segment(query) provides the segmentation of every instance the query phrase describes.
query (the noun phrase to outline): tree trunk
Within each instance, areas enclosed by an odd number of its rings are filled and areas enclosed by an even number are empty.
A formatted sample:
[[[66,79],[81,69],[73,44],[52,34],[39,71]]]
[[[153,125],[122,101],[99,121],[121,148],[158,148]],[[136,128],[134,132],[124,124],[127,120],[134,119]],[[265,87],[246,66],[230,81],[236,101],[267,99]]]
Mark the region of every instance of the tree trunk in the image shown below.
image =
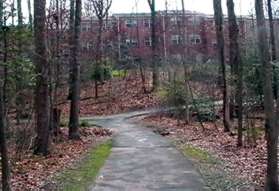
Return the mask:
[[[187,32],[188,34],[186,23],[186,18],[185,5],[184,0],[181,0],[182,7],[183,21],[183,26],[182,24],[183,30],[183,44],[184,52],[182,57],[183,61],[182,59],[184,70],[184,77],[186,89],[186,95],[185,95],[187,99],[185,100],[187,101],[185,104],[185,120],[186,124],[189,124],[190,122],[190,116],[189,99],[190,101],[189,90],[188,84],[187,82],[189,79],[190,74],[189,69],[187,65],[186,60],[189,50],[188,52],[187,39]]]
[[[15,9],[15,0],[12,0],[11,9],[11,14],[12,26],[16,25],[14,23],[15,13],[14,15]]]
[[[276,43],[274,29],[274,24],[273,17],[272,6],[271,1],[273,0],[267,0],[268,12],[269,19],[270,33],[270,39],[272,58],[273,61],[277,59],[276,52]]]
[[[18,21],[18,25],[20,28],[23,24],[23,18],[22,9],[21,0],[17,0],[17,13]]]
[[[158,88],[159,84],[159,70],[157,61],[156,56],[157,39],[156,34],[156,13],[155,4],[155,0],[149,0],[149,3],[151,11],[151,32],[152,50],[152,67],[153,71],[152,75],[153,83],[153,90],[155,90]]]
[[[269,52],[267,30],[265,20],[263,5],[263,0],[255,0],[256,16],[257,20],[258,38],[258,42],[260,58],[263,67],[264,85],[263,89],[264,93],[264,101],[265,119],[266,117],[265,125],[266,129],[267,149],[267,167],[266,182],[266,186],[265,191],[275,191],[279,190],[278,181],[278,168],[277,157],[278,149],[277,151],[278,143],[278,131],[276,125],[275,111],[273,94],[272,85],[272,78],[273,72],[271,63],[269,61]]]
[[[239,45],[239,28],[238,26],[234,8],[234,1],[232,0],[227,0],[228,15],[229,25],[229,30],[230,48],[229,46],[230,52],[230,64],[233,69],[234,69],[232,74],[233,76],[234,83],[236,86],[236,102],[237,106],[238,126],[238,140],[237,144],[240,148],[243,144],[243,140],[242,142],[243,136],[243,78],[242,63]]]
[[[222,77],[223,105],[223,117],[224,131],[229,133],[230,129],[230,118],[229,99],[229,94],[227,82],[226,69],[225,59],[224,50],[224,43],[223,24],[223,14],[222,9],[221,0],[215,0],[213,1],[214,7],[214,14],[216,29],[217,44],[218,48],[218,53],[221,71],[222,71]]]
[[[72,19],[71,21],[71,40],[70,44],[71,50],[71,61],[70,65],[72,69],[71,70],[71,106],[70,110],[69,131],[69,138],[71,139],[78,140],[80,139],[79,130],[78,132],[79,126],[79,120],[80,98],[80,63],[78,58],[80,49],[79,46],[80,29],[81,21],[81,0],[75,0],[75,11],[71,5],[71,15],[73,11],[75,16],[74,22]]]
[[[7,35],[8,29],[6,25],[6,17],[3,22],[4,26],[1,25],[1,28],[4,27],[3,30],[3,39],[4,51],[3,55],[4,71],[3,88],[3,113],[5,120],[8,118],[6,118],[7,110],[7,103],[6,105],[7,99],[7,95],[8,77],[8,68],[7,64],[8,54],[8,40]],[[8,121],[4,121],[6,122]]]
[[[16,88],[16,94],[17,92],[16,99],[16,117],[18,125],[20,123],[20,119],[22,115],[23,109],[21,108],[24,108],[22,96],[21,90],[22,92],[22,83],[21,79],[22,73],[22,67],[21,63],[18,63],[16,66],[15,70]],[[18,24],[17,28],[19,37],[17,42],[18,48],[17,58],[20,62],[22,59],[22,40],[21,40],[23,32],[22,30],[23,28],[23,18],[22,9],[21,0],[17,0],[17,18]]]
[[[0,25],[2,28],[3,24],[3,18],[4,20],[3,16],[4,6],[4,2],[3,1],[5,0],[0,0]]]
[[[29,27],[32,31],[33,27],[33,20],[31,8],[31,0],[28,0],[27,4],[28,3],[27,7],[28,5],[28,9],[29,19],[28,17],[29,21]]]
[[[46,35],[45,37],[46,32],[45,28],[46,16],[45,10],[46,0],[35,0],[34,3],[34,39],[35,49],[34,58],[34,62],[36,66],[36,73],[38,74],[36,78],[35,102],[36,118],[36,128],[37,136],[35,144],[34,153],[39,154],[48,155],[49,135],[49,102],[48,73],[48,66],[46,50]]]
[[[5,121],[5,113],[4,109],[5,101],[4,99],[2,90],[6,91],[5,90],[6,88],[4,87],[0,87],[0,144],[1,156],[2,184],[2,189],[6,191],[10,191],[11,190],[10,185],[10,172],[8,154],[6,142],[6,132]],[[2,32],[3,24],[4,24],[3,11],[4,7],[3,6],[3,0],[0,0],[0,28]],[[4,31],[4,35],[5,36],[6,31]],[[4,37],[4,41],[6,38]]]
[[[276,41],[275,39],[274,28],[273,13],[271,0],[267,0],[268,13],[269,19],[270,33],[270,37],[271,53],[271,57],[272,61],[275,61],[277,59],[276,50]],[[274,73],[273,80],[273,89],[275,98],[278,102],[279,104],[278,95],[278,79],[277,75],[276,68],[277,67],[273,66],[273,75]]]
[[[10,185],[10,171],[9,164],[7,147],[6,143],[5,120],[3,109],[3,105],[4,101],[3,100],[2,90],[0,87],[0,141],[1,157],[2,175],[2,189],[5,191],[9,191],[11,190]]]

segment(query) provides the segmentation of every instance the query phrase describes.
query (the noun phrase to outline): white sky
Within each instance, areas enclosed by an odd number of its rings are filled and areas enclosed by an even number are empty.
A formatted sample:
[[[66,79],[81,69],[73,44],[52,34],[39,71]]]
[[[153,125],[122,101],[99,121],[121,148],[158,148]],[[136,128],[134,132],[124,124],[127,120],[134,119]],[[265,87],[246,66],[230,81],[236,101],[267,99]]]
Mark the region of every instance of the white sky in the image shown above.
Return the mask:
[[[110,12],[111,13],[135,13],[136,11],[136,1],[138,5],[138,12],[149,12],[150,10],[148,5],[147,0],[113,0],[112,6]],[[185,2],[185,9],[199,12],[209,14],[213,14],[213,0],[184,0]],[[254,0],[235,0],[235,10],[237,15],[241,14],[246,15],[253,10],[254,4]],[[168,9],[171,10],[177,10],[175,9],[181,10],[181,0],[167,0],[168,2]],[[165,0],[155,0],[156,2],[156,10],[165,10]],[[22,3],[24,15],[27,16],[27,0],[23,0]],[[222,0],[223,2],[223,10],[226,15],[227,10],[226,5],[226,0]]]
[[[136,2],[138,2],[138,12],[147,12],[149,11],[149,7],[147,1],[148,0],[113,0],[112,9],[111,7],[111,12],[116,13],[127,13],[136,12]],[[193,10],[199,12],[210,14],[213,14],[213,0],[184,0],[185,2],[185,9],[188,10]],[[235,0],[235,10],[237,14],[248,14],[249,11],[253,9],[255,0]],[[172,9],[176,10],[177,9],[181,9],[181,0],[168,0],[168,9]],[[156,10],[164,10],[165,8],[165,0],[155,0],[156,2]],[[225,14],[226,12],[226,0],[223,0],[223,10]]]

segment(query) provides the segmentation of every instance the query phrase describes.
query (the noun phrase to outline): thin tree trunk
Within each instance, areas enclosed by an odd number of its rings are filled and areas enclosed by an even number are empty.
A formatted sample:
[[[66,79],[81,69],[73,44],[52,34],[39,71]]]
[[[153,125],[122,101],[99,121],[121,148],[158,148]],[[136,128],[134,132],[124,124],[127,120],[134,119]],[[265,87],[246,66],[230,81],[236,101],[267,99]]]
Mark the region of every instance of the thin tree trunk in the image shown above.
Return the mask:
[[[59,0],[56,0],[56,43],[55,58],[56,56],[55,65],[56,70],[55,73],[55,80],[54,91],[53,104],[54,106],[52,114],[53,114],[53,126],[52,124],[54,135],[57,136],[58,136],[60,129],[59,131],[60,121],[60,114],[61,112],[58,107],[58,89],[60,86],[60,34],[60,22],[61,18],[60,15],[60,11]]]
[[[187,101],[185,105],[185,118],[186,124],[189,124],[190,120],[190,116],[189,101],[188,101],[190,96],[189,95],[189,88],[187,84],[187,82],[189,79],[189,74],[190,76],[189,70],[186,64],[186,56],[188,56],[187,38],[187,34],[186,19],[185,5],[184,0],[181,0],[182,7],[183,21],[183,26],[182,24],[183,30],[183,44],[184,52],[182,57],[183,61],[184,73],[184,78],[186,86],[186,95],[185,95],[187,99],[185,100]]]
[[[3,1],[5,0],[0,0],[0,25],[2,28],[3,24],[4,19],[3,21],[4,18],[3,16],[4,14],[3,15],[4,7],[4,2]]]
[[[34,62],[36,66],[36,73],[38,74],[36,80],[35,102],[36,116],[36,130],[37,134],[34,151],[35,154],[41,154],[46,155],[48,154],[49,136],[49,104],[48,71],[48,66],[46,50],[46,35],[45,37],[46,32],[45,28],[46,16],[45,10],[46,0],[35,0],[34,3],[34,41],[35,47]]]
[[[17,0],[17,12],[18,22],[18,26],[21,27],[23,23],[23,18],[22,9],[21,0]]]
[[[20,119],[23,111],[23,103],[21,91],[22,91],[22,82],[20,78],[21,78],[21,69],[22,71],[21,65],[19,62],[16,66],[16,72],[15,76],[16,80],[16,93],[17,91],[16,100],[16,117],[18,125],[20,123]],[[17,17],[18,25],[17,27],[19,36],[17,44],[18,46],[18,53],[17,53],[19,61],[20,60],[22,60],[22,39],[21,41],[22,36],[23,22],[23,18],[22,9],[21,0],[17,0]]]
[[[230,64],[234,69],[232,75],[234,76],[233,79],[235,83],[236,87],[236,102],[237,106],[238,126],[238,140],[237,144],[240,148],[243,144],[243,140],[242,142],[243,136],[243,78],[242,63],[239,45],[239,28],[238,26],[234,8],[234,1],[232,0],[227,0],[228,15],[229,23],[229,33],[230,45],[229,50],[230,48]]]
[[[6,104],[7,98],[7,94],[8,78],[8,69],[7,65],[8,51],[8,46],[7,29],[8,29],[6,25],[6,18],[4,18],[4,23],[3,38],[4,52],[3,56],[4,70],[3,88],[3,111],[5,119],[6,119],[7,108]],[[2,29],[2,26],[1,27]]]
[[[100,17],[98,20],[98,24],[99,24],[98,28],[97,45],[96,55],[95,66],[96,73],[100,74],[100,69],[103,55],[102,42],[103,23],[103,18]],[[95,76],[97,77],[95,80],[95,97],[97,100],[98,96],[98,80],[102,80],[100,79],[102,78],[98,79],[97,80],[98,76],[97,78],[98,75]]]
[[[69,138],[72,139],[76,140],[80,139],[79,130],[78,132],[79,126],[79,120],[80,98],[80,64],[78,56],[79,56],[79,49],[80,51],[79,44],[80,33],[81,17],[81,8],[82,10],[81,0],[77,0],[75,1],[76,3],[75,10],[71,9],[71,13],[73,10],[75,14],[75,18],[74,23],[71,23],[72,27],[70,28],[72,29],[71,34],[71,65],[72,69],[71,82],[71,107],[70,111],[69,130]]]
[[[29,26],[32,31],[33,27],[33,20],[31,8],[31,0],[29,0],[27,1],[28,5],[27,4],[28,8],[28,12],[29,18],[28,17],[29,21]]]
[[[4,102],[2,93],[2,89],[0,87],[0,141],[1,157],[2,175],[2,189],[5,191],[9,191],[11,190],[10,185],[10,172],[8,154],[7,147],[6,143],[5,120],[3,108],[3,104]]]
[[[152,65],[153,73],[152,71],[153,86],[153,90],[155,90],[158,88],[159,84],[159,69],[157,64],[156,53],[157,42],[156,31],[156,13],[155,4],[155,0],[148,0],[150,6],[151,12],[151,32],[152,50]]]
[[[272,59],[273,61],[277,59],[276,52],[276,43],[274,29],[274,25],[273,16],[272,7],[271,0],[267,0],[268,12],[269,19],[270,33],[270,40],[271,48],[272,52],[271,50]]]
[[[4,90],[7,88],[3,87],[3,89],[1,86],[0,91],[0,144],[1,156],[2,184],[2,189],[6,191],[10,191],[11,190],[10,185],[10,171],[8,155],[6,140],[5,114],[4,106],[5,104],[5,100],[3,94],[4,93],[2,90],[6,91]],[[0,28],[2,29],[4,23],[3,12],[3,0],[0,0]],[[4,31],[4,35],[5,36],[6,31]],[[4,37],[4,41],[6,38]],[[5,73],[7,72],[5,71],[4,71]],[[4,83],[3,86],[5,86]]]
[[[230,118],[229,99],[229,94],[227,81],[226,70],[225,58],[224,51],[224,43],[223,24],[223,16],[221,0],[215,0],[213,1],[214,7],[214,14],[216,29],[217,44],[218,48],[218,53],[221,71],[222,71],[222,77],[223,105],[223,117],[224,131],[229,133],[230,129]]]
[[[267,0],[268,14],[269,18],[270,36],[271,54],[271,60],[274,61],[277,59],[276,50],[276,43],[274,29],[273,13],[271,0]],[[277,67],[273,66],[273,75],[274,73],[273,79],[274,85],[273,87],[275,99],[278,101],[279,104],[278,95],[278,90],[279,92],[278,85],[278,79],[277,75],[276,68]]]
[[[269,52],[266,23],[265,20],[263,5],[263,0],[255,0],[256,15],[257,21],[258,38],[258,42],[260,58],[263,67],[264,85],[263,89],[264,93],[264,101],[265,119],[266,117],[265,125],[266,129],[267,149],[267,167],[266,182],[266,186],[265,191],[275,191],[279,190],[278,179],[278,163],[277,159],[278,149],[278,131],[276,125],[274,101],[273,95],[272,84],[272,80],[273,72],[271,63],[269,61]]]

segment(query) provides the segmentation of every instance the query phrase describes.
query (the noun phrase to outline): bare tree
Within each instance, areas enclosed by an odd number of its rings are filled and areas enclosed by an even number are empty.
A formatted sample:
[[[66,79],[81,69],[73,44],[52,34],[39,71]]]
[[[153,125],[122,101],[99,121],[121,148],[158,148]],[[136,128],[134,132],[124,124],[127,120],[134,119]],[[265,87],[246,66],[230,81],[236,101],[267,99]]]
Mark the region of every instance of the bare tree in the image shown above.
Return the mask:
[[[276,124],[276,119],[274,101],[272,85],[272,78],[273,74],[272,65],[269,60],[270,55],[269,53],[268,38],[266,25],[263,6],[263,0],[255,0],[256,16],[257,20],[258,40],[258,44],[260,60],[262,64],[264,80],[264,84],[263,88],[264,94],[264,99],[265,121],[266,132],[267,146],[267,169],[266,182],[266,186],[265,191],[272,191],[279,190],[278,179],[278,164],[277,160],[278,148],[278,132]]]
[[[6,129],[5,124],[4,105],[5,100],[3,98],[3,94],[2,90],[6,90],[5,89],[1,87],[0,90],[0,145],[1,155],[1,159],[2,183],[2,189],[6,191],[10,191],[11,190],[10,185],[10,171],[8,155],[6,140]],[[4,22],[3,13],[4,11],[3,0],[0,0],[0,31],[5,33],[6,27],[3,27]]]
[[[271,60],[274,61],[277,59],[276,44],[276,42],[274,30],[274,22],[272,4],[272,0],[267,0],[267,8],[269,20],[269,24],[270,30],[269,29],[270,34],[270,38],[271,52]],[[275,66],[273,66],[274,76],[273,75],[273,80],[274,82],[273,87],[275,98],[278,102],[279,104],[278,95],[278,79]],[[275,1],[277,0],[273,0]]]
[[[11,190],[10,185],[10,172],[7,147],[6,141],[5,122],[3,107],[3,101],[4,103],[3,97],[2,88],[0,88],[0,142],[1,156],[2,182],[2,186],[3,190],[8,191],[10,191]]]
[[[3,22],[4,8],[4,0],[0,0],[0,26],[2,27],[3,26]]]
[[[34,151],[35,154],[41,154],[46,155],[48,154],[49,136],[49,102],[48,73],[48,66],[46,48],[46,29],[45,25],[46,21],[46,11],[45,7],[46,5],[46,0],[35,0],[34,3],[34,42],[35,46],[34,61],[36,68],[37,77],[36,78],[35,102],[36,116],[36,128],[37,136]]]
[[[236,101],[237,105],[238,127],[238,140],[237,144],[240,148],[242,146],[243,122],[243,70],[241,57],[239,45],[239,28],[237,23],[237,19],[235,14],[234,5],[234,1],[232,0],[227,0],[228,17],[229,23],[229,30],[230,48],[229,46],[230,54],[230,64],[233,69],[233,79],[236,85]]]
[[[18,21],[18,25],[20,28],[23,24],[23,17],[21,0],[17,0],[17,13]]]
[[[156,33],[156,13],[155,4],[155,0],[148,0],[148,2],[151,12],[151,32],[152,50],[152,67],[153,71],[152,75],[153,83],[153,90],[155,90],[158,88],[159,84],[159,69],[157,64],[156,55],[157,40]]]
[[[218,53],[220,65],[222,72],[222,82],[223,88],[222,86],[223,92],[223,119],[225,133],[230,131],[230,118],[229,99],[229,94],[227,81],[226,68],[224,50],[225,46],[224,43],[223,24],[223,16],[221,0],[213,0],[214,11],[214,15],[216,28],[216,33],[217,41]]]
[[[188,123],[190,122],[190,118],[189,103],[188,98],[190,98],[189,93],[188,81],[189,77],[189,70],[186,64],[186,59],[189,53],[188,48],[188,44],[187,46],[188,37],[187,39],[188,33],[186,23],[186,19],[185,4],[184,0],[181,0],[182,7],[183,21],[183,26],[182,24],[183,30],[183,35],[182,40],[183,38],[183,44],[184,52],[182,58],[183,65],[184,69],[184,73],[186,85],[186,91],[187,103],[185,105],[185,114],[186,120],[185,118],[186,123]]]
[[[273,13],[272,4],[272,0],[267,0],[268,13],[269,19],[270,35],[270,40],[272,57],[272,61],[276,60],[277,59],[276,52],[276,43],[275,39],[274,26]]]
[[[20,63],[19,62],[16,66],[16,72],[15,76],[16,80],[16,92],[18,92],[17,96],[16,97],[16,114],[17,124],[18,122],[19,124],[22,113],[23,103],[21,91],[22,91],[22,83],[20,79],[22,68]],[[17,21],[18,23],[17,27],[19,36],[17,44],[18,44],[18,59],[21,60],[22,60],[22,36],[21,36],[23,32],[23,17],[21,0],[17,0]]]
[[[95,14],[98,20],[98,32],[96,50],[96,69],[97,71],[101,63],[103,54],[102,36],[104,23],[104,20],[108,14],[109,10],[110,9],[112,4],[112,0],[89,0],[94,8]],[[98,98],[98,81],[99,80],[95,79],[95,97]]]
[[[32,31],[33,25],[33,18],[31,8],[31,0],[27,0],[28,12],[29,17],[28,15],[29,19],[28,17],[29,20],[29,26]]]
[[[79,60],[80,42],[81,20],[81,16],[82,4],[81,0],[71,0],[70,21],[70,46],[71,52],[70,65],[71,69],[70,78],[70,94],[71,106],[70,110],[69,131],[69,138],[77,140],[80,139],[79,130],[78,132],[79,126],[79,120],[80,98],[80,64]]]

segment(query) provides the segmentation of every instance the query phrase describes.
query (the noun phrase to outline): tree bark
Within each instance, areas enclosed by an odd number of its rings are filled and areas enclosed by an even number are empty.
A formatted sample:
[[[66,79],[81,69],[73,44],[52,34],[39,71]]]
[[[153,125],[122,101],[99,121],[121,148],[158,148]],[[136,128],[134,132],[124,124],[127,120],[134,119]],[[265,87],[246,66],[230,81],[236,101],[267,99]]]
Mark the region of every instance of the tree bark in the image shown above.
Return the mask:
[[[188,83],[187,82],[189,79],[189,75],[190,75],[188,67],[186,61],[187,56],[189,55],[188,52],[188,47],[187,42],[188,44],[187,33],[188,33],[186,23],[186,19],[185,4],[184,0],[181,0],[182,7],[183,21],[183,26],[182,24],[183,30],[183,44],[184,52],[182,58],[183,59],[182,61],[184,69],[184,77],[186,89],[186,95],[185,95],[187,99],[185,100],[187,101],[185,105],[185,120],[186,124],[189,124],[190,122],[190,117],[189,100],[190,100]]]
[[[4,9],[3,11],[4,7],[3,1],[5,0],[0,0],[0,25],[2,28],[3,24],[3,19],[4,19],[3,17],[3,13]],[[1,28],[1,30],[2,30],[2,29]]]
[[[4,102],[2,93],[2,89],[0,87],[0,141],[1,157],[2,175],[2,189],[5,191],[9,191],[11,190],[10,185],[10,171],[8,155],[7,147],[6,143],[5,120],[3,108],[3,104]]]
[[[222,77],[223,105],[223,117],[224,131],[229,133],[230,129],[230,118],[229,99],[229,94],[227,81],[226,70],[225,58],[224,51],[224,43],[223,24],[223,16],[221,0],[213,0],[214,11],[214,15],[216,28],[216,33],[217,41],[218,53],[221,71],[222,71]]]
[[[264,85],[263,89],[264,93],[264,104],[265,118],[266,118],[265,122],[267,145],[267,167],[266,182],[266,186],[265,191],[275,191],[279,190],[278,179],[278,164],[277,160],[278,148],[277,150],[278,144],[278,131],[276,125],[276,121],[274,101],[272,86],[272,78],[273,74],[272,65],[269,61],[269,52],[267,31],[264,13],[263,4],[263,0],[255,0],[256,16],[257,20],[258,40],[258,44],[260,60],[263,67]]]
[[[156,28],[156,13],[155,4],[155,0],[148,0],[149,5],[151,10],[151,32],[152,50],[152,67],[153,71],[152,75],[153,83],[153,90],[155,90],[158,88],[159,84],[159,69],[157,64],[156,49],[157,45]]]
[[[72,9],[73,7],[71,6],[71,15],[73,11],[75,16],[74,22],[72,19],[71,21],[71,40],[70,44],[71,50],[71,61],[70,65],[72,69],[71,70],[71,106],[70,110],[69,131],[69,139],[79,140],[80,139],[79,130],[79,120],[80,98],[80,63],[78,58],[79,54],[80,47],[79,43],[81,23],[81,13],[82,5],[81,0],[75,0],[75,10]]]
[[[36,75],[37,73],[36,82],[35,99],[36,121],[36,128],[37,136],[34,150],[34,154],[39,154],[46,155],[48,154],[49,136],[49,102],[48,73],[48,66],[46,48],[46,35],[45,37],[46,32],[45,28],[46,16],[45,10],[46,0],[35,0],[34,3],[34,40],[35,48],[34,61],[36,68]]]
[[[23,24],[23,20],[22,7],[21,0],[17,0],[17,13],[18,21],[18,25],[20,28]]]
[[[29,27],[32,31],[33,27],[33,18],[31,8],[31,0],[28,0],[27,3],[28,8],[28,12],[29,18],[28,17],[29,21]]]
[[[22,89],[21,74],[22,68],[20,63],[19,62],[16,66],[15,70],[16,70],[15,74],[16,84],[16,94],[17,92],[16,99],[16,117],[18,125],[20,123],[20,119],[22,115],[23,110],[21,109],[25,106],[23,106],[22,93],[21,94]],[[17,43],[18,49],[17,58],[20,62],[22,59],[22,39],[23,20],[22,7],[21,0],[17,0],[17,18],[18,24],[17,28],[19,37]]]
[[[4,108],[5,102],[5,101],[2,90],[3,90],[7,89],[4,87],[0,87],[0,147],[1,153],[2,181],[2,189],[6,191],[10,191],[11,190],[10,183],[10,171],[7,147],[6,140],[5,114]],[[5,35],[6,31],[3,31],[3,29],[6,30],[3,26],[4,22],[3,13],[4,6],[3,8],[3,0],[0,0],[0,27],[1,33],[4,32]]]
[[[276,43],[274,29],[274,24],[273,17],[272,6],[271,1],[273,0],[267,0],[268,13],[269,19],[270,35],[271,52],[272,59],[273,61],[277,59],[276,50]]]
[[[238,126],[238,139],[237,144],[240,148],[243,144],[243,140],[242,142],[243,136],[243,71],[242,62],[239,45],[239,28],[237,23],[237,19],[235,14],[234,5],[234,1],[232,0],[227,0],[228,15],[229,25],[229,31],[230,47],[229,45],[230,53],[230,64],[233,69],[232,75],[233,75],[234,84],[236,85],[236,102],[237,106]]]
[[[274,29],[273,11],[272,8],[272,0],[267,0],[268,15],[269,19],[270,35],[271,54],[271,60],[274,61],[277,59],[276,47],[276,43]],[[279,104],[278,95],[278,79],[277,75],[276,68],[277,67],[273,66],[273,72],[274,76],[273,77],[273,89],[275,98]]]

